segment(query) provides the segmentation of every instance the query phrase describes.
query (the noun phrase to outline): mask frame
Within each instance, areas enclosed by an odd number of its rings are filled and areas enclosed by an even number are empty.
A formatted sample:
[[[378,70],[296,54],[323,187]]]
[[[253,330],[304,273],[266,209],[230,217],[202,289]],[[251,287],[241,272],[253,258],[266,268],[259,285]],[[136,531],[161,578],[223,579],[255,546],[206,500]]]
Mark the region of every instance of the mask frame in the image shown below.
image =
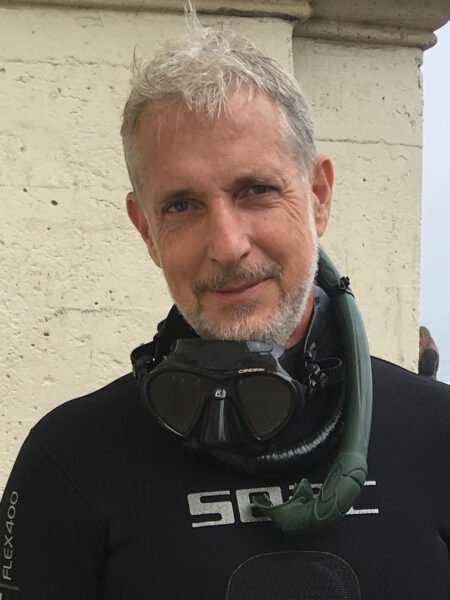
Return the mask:
[[[141,385],[141,394],[145,406],[163,427],[182,438],[188,438],[195,428],[207,402],[215,402],[225,399],[230,400],[246,427],[248,432],[256,441],[261,442],[272,439],[289,422],[296,407],[304,405],[305,389],[283,369],[277,360],[284,352],[284,347],[269,343],[247,341],[243,342],[181,338],[168,356],[144,376]],[[261,422],[261,409],[255,399],[263,390],[264,385],[273,389],[268,399],[273,406],[269,413],[273,419],[272,427],[266,429]],[[175,400],[171,402],[164,401],[171,390]],[[217,370],[217,364],[223,364],[222,370]],[[181,404],[187,408],[180,411]],[[267,421],[268,416],[264,415],[263,421]]]

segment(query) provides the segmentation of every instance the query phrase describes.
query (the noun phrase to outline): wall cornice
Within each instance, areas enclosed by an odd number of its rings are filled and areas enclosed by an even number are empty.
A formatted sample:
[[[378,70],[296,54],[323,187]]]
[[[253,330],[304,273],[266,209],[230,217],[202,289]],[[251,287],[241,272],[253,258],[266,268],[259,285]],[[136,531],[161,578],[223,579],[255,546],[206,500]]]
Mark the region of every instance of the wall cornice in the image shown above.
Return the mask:
[[[295,21],[303,21],[311,16],[312,11],[309,0],[194,0],[195,8],[199,14],[219,14],[226,15],[275,17]],[[183,12],[184,0],[6,0],[0,0],[0,5],[53,6],[71,8],[96,8],[116,10],[124,10],[150,12],[156,11],[161,12]]]
[[[306,23],[297,23],[294,32],[295,36],[342,42],[350,42],[364,44],[411,46],[427,49],[436,43],[436,37],[433,32],[450,20],[450,5],[448,0],[311,0],[312,16]]]
[[[450,5],[448,0],[311,0],[312,16],[306,23],[297,23],[294,32],[294,36],[328,40],[338,42],[350,42],[358,44],[369,44],[399,46],[414,46],[425,50],[436,44],[436,37],[433,32],[450,20]]]
[[[425,50],[435,45],[437,39],[433,31],[429,31],[363,24],[351,22],[331,21],[324,19],[312,18],[306,22],[297,24],[294,29],[294,36],[298,37],[320,39],[335,42],[347,42],[364,45],[383,45],[417,47]]]
[[[424,49],[431,47],[437,42],[433,32],[448,21],[450,17],[450,5],[448,0],[194,0],[194,4],[199,14],[217,14],[250,17],[273,17],[295,21],[294,36],[305,37],[340,42],[347,42],[363,44],[412,46]],[[0,0],[0,6],[47,6],[73,8],[86,8],[150,12],[154,11],[175,13],[183,11],[183,0]]]
[[[450,17],[450,5],[448,0],[310,0],[314,17],[331,21],[358,23],[363,25],[427,31],[433,31],[446,23]]]

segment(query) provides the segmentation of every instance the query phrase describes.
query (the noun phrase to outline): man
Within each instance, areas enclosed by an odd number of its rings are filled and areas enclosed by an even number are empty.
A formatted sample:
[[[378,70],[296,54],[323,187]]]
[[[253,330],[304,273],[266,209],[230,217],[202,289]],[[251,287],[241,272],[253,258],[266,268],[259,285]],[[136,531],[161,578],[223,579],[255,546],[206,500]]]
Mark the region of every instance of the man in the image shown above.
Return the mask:
[[[301,93],[287,74],[245,40],[230,33],[195,26],[186,38],[164,48],[150,64],[137,68],[122,127],[126,160],[133,188],[127,198],[128,215],[144,240],[152,260],[161,268],[176,305],[159,328],[153,342],[133,352],[134,372],[92,394],[65,404],[48,415],[32,430],[18,457],[4,494],[0,515],[4,544],[0,584],[2,599],[197,599],[225,598],[234,571],[255,556],[299,557],[291,552],[315,551],[328,565],[331,554],[356,574],[363,599],[449,599],[450,487],[448,472],[450,411],[448,388],[379,360],[373,359],[374,404],[367,484],[346,515],[322,529],[318,520],[302,534],[285,535],[252,502],[264,507],[263,490],[275,506],[288,501],[294,484],[307,477],[316,491],[321,486],[346,437],[351,415],[347,388],[358,367],[348,355],[333,296],[348,295],[345,284],[329,296],[313,283],[317,267],[317,239],[326,230],[334,175],[329,158],[316,152],[310,118]],[[275,571],[272,586],[274,597],[282,598],[283,581]],[[338,598],[339,579],[336,575],[333,586]]]

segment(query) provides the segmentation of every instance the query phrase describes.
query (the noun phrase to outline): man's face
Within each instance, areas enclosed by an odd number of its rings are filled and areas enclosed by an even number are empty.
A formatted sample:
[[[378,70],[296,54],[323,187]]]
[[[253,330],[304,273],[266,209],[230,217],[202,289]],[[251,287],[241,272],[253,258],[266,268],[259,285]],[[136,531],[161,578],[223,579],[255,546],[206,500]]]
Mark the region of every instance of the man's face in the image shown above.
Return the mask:
[[[128,213],[143,237],[153,260],[162,269],[172,296],[179,309],[201,336],[244,339],[285,338],[273,340],[290,346],[301,339],[309,321],[312,306],[311,287],[316,257],[316,236],[323,233],[328,219],[332,179],[332,166],[326,157],[318,156],[311,182],[304,181],[294,160],[286,150],[277,109],[270,99],[257,93],[250,101],[242,90],[231,98],[230,113],[223,113],[211,124],[183,106],[155,114],[149,113],[141,119],[138,131],[138,143],[145,175],[142,207],[138,205],[133,193],[128,194]],[[276,332],[266,336],[268,329]]]

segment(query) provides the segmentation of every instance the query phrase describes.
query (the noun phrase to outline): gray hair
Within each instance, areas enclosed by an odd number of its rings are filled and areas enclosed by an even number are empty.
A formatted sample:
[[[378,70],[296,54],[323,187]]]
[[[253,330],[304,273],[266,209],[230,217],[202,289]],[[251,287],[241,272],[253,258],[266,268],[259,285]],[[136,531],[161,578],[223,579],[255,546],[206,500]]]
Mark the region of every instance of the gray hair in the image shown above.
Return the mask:
[[[250,98],[255,93],[263,93],[273,100],[278,109],[287,149],[296,161],[303,176],[308,177],[312,171],[317,152],[314,139],[313,125],[307,104],[297,83],[280,65],[257,49],[250,41],[228,29],[201,26],[192,8],[188,15],[188,31],[183,37],[165,44],[151,61],[143,64],[135,58],[131,83],[132,88],[124,109],[121,132],[126,163],[133,188],[139,201],[145,177],[137,144],[137,131],[140,120],[146,112],[183,104],[195,112],[205,114],[211,121],[219,115],[221,110],[227,111],[230,98],[242,85],[248,89]]]

